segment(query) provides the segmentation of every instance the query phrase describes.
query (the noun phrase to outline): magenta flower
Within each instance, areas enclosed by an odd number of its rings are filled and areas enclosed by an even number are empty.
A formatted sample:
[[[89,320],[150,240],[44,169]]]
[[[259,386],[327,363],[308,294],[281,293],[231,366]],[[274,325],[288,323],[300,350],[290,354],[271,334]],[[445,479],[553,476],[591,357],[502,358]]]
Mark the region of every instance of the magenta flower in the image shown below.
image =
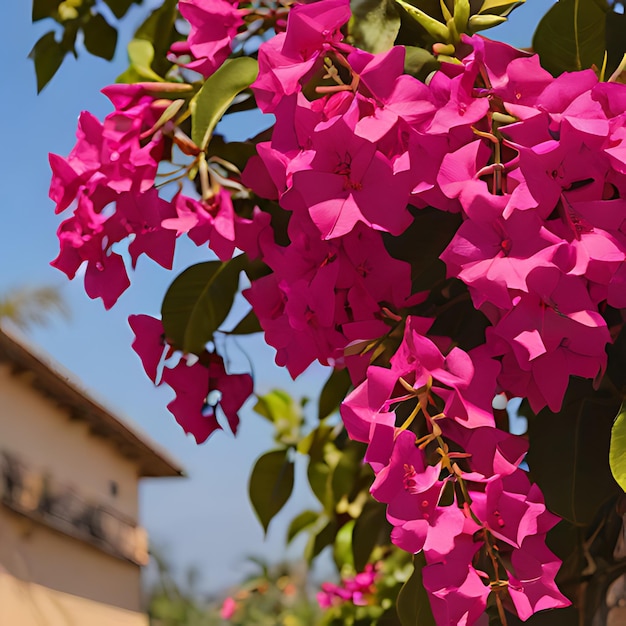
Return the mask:
[[[225,370],[223,360],[216,353],[207,356],[208,367],[199,361],[190,366],[183,357],[174,368],[163,368],[162,381],[171,387],[177,395],[167,406],[185,432],[192,435],[198,444],[205,442],[213,432],[222,428],[217,419],[216,410],[219,405],[226,417],[231,431],[236,434],[239,422],[238,411],[252,392],[253,384],[249,374],[228,375]]]
[[[491,589],[484,579],[486,575],[481,576],[472,564],[473,557],[481,546],[472,540],[472,534],[459,534],[454,540],[454,548],[443,554],[432,551],[426,553],[427,565],[422,571],[423,583],[429,594],[432,610],[437,624],[449,626],[463,625],[472,626],[483,615]]]
[[[164,358],[169,356],[170,349],[166,343],[162,321],[147,315],[132,315],[128,318],[128,322],[135,335],[135,339],[132,345],[133,349],[140,358],[145,371],[152,382],[156,385],[160,375],[159,371]]]
[[[208,2],[200,0],[180,0],[179,5],[180,14],[192,25],[185,46],[173,45],[172,53],[186,52],[185,47],[195,58],[184,66],[202,74],[206,77],[214,73],[224,62],[231,53],[233,41],[240,27],[244,25],[243,16],[246,12],[238,9],[236,1],[230,2],[226,0],[212,0]]]
[[[350,233],[360,221],[373,229],[399,235],[407,228],[412,219],[406,208],[409,193],[408,180],[401,175],[395,175],[390,160],[377,150],[375,144],[357,136],[341,119],[329,127],[313,135],[312,142],[313,157],[308,168],[296,171],[293,175],[293,184],[287,195],[297,193],[309,212],[323,239],[331,239]]]

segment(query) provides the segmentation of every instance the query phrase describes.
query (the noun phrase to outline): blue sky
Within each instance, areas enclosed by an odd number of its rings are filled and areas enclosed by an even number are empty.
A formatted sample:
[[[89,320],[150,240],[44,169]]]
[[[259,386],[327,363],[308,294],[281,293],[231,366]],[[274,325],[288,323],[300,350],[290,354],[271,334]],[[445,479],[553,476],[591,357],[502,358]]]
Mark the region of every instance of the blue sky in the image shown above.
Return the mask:
[[[47,23],[30,24],[30,2],[8,2],[0,28],[5,64],[0,110],[3,127],[3,148],[0,154],[0,179],[2,187],[0,242],[0,292],[14,286],[47,284],[60,285],[73,314],[69,322],[57,321],[50,326],[30,332],[28,339],[73,373],[96,398],[140,428],[172,454],[186,468],[190,478],[147,481],[142,489],[142,520],[153,540],[181,570],[189,564],[201,569],[201,588],[215,590],[237,581],[246,570],[244,560],[247,555],[263,556],[274,561],[283,557],[286,526],[292,515],[316,504],[305,488],[306,478],[300,466],[295,482],[299,493],[272,524],[266,541],[247,500],[247,479],[254,458],[272,447],[270,425],[246,407],[237,439],[220,431],[199,447],[181,431],[165,407],[171,398],[169,391],[152,387],[130,346],[133,336],[125,320],[133,313],[158,314],[163,294],[175,274],[163,270],[144,257],[140,259],[131,287],[108,313],[99,302],[85,296],[80,279],[70,282],[48,264],[59,253],[55,234],[59,221],[47,196],[49,183],[48,151],[66,156],[75,143],[76,120],[84,108],[102,119],[110,110],[108,100],[98,92],[127,67],[123,45],[111,64],[83,53],[77,62],[68,57],[52,83],[37,97],[34,70],[27,56],[34,42],[51,27]],[[313,367],[294,384],[286,373],[273,365],[274,353],[259,337],[240,341],[240,347],[230,346],[231,357],[241,360],[244,350],[255,362],[255,386],[260,395],[275,387],[287,388],[295,397],[315,393],[327,374],[319,367]],[[531,33],[538,18],[552,3],[545,0],[528,0],[510,23],[491,33],[518,46],[530,46]],[[183,243],[177,251],[175,270],[179,272],[191,263],[207,259],[205,251]],[[124,42],[142,17],[140,9],[131,13],[121,37]],[[237,139],[256,132],[252,123],[240,118],[237,122]]]

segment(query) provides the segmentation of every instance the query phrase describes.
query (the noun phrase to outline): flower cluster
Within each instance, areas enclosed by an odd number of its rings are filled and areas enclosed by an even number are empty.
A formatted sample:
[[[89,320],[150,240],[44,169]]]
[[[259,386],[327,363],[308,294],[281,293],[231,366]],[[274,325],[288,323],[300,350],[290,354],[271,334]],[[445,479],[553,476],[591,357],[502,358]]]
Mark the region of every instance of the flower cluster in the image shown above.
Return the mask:
[[[162,131],[153,128],[170,101],[154,99],[149,85],[112,85],[103,90],[115,106],[115,110],[101,123],[88,112],[81,113],[77,135],[78,142],[66,159],[51,153],[50,159],[53,175],[49,195],[55,203],[57,214],[73,206],[73,214],[59,225],[60,255],[51,263],[72,278],[86,261],[85,290],[91,298],[101,297],[106,308],[110,308],[130,284],[123,257],[112,248],[121,241],[132,235],[128,250],[134,267],[140,254],[145,254],[165,268],[171,269],[174,255],[175,233],[162,229],[162,221],[175,215],[169,203],[160,198],[154,186],[159,161],[166,156],[167,147]]]
[[[59,212],[72,206],[74,214],[60,225],[61,254],[53,263],[72,278],[86,261],[85,287],[90,297],[101,297],[108,309],[129,285],[124,259],[114,247],[127,237],[132,266],[142,252],[165,267],[171,267],[176,238],[184,233],[226,262],[238,249],[264,264],[244,293],[281,365],[296,377],[315,361],[349,370],[354,387],[340,411],[349,437],[367,444],[366,458],[376,475],[371,494],[386,505],[394,543],[410,553],[425,551],[423,579],[438,624],[474,624],[484,612],[489,595],[524,620],[537,611],[569,604],[553,583],[560,561],[545,545],[546,534],[558,519],[547,510],[541,493],[520,466],[528,449],[525,441],[496,428],[491,403],[496,395],[527,398],[533,411],[560,409],[571,376],[600,380],[607,365],[606,346],[612,339],[605,312],[626,307],[626,87],[599,81],[591,70],[551,77],[536,57],[478,36],[461,38],[457,63],[443,63],[426,84],[404,72],[405,48],[399,45],[377,55],[353,47],[344,37],[351,14],[348,0],[327,0],[283,6],[243,5],[227,0],[180,0],[180,12],[191,24],[187,41],[173,46],[172,55],[192,55],[186,67],[211,76],[256,28],[273,29],[274,35],[258,48],[259,75],[251,87],[260,110],[277,118],[271,133],[264,133],[242,173],[233,165],[211,175],[207,154],[185,137],[173,121],[159,122],[169,102],[156,96],[168,84],[117,86],[105,90],[116,108],[102,123],[86,112],[80,118],[77,145],[66,159],[52,155],[53,180],[50,192]],[[218,404],[235,433],[240,408],[253,389],[248,374],[230,375],[216,352],[179,356],[175,365],[160,320],[133,315],[134,344],[153,383],[170,385],[177,393],[169,408],[183,428],[201,442],[220,426],[214,413]],[[399,240],[428,211],[456,214],[459,226],[439,249],[448,274],[435,284],[416,286],[418,253],[398,252]],[[435,331],[439,309],[455,281],[485,318],[486,332],[468,351]],[[171,200],[161,199],[154,185],[159,161],[170,159],[172,142],[194,161],[182,169],[198,183],[199,196],[186,195],[181,184]],[[326,586],[321,604],[349,599],[358,604],[374,573],[371,569],[338,587]],[[259,202],[244,215],[234,209],[234,193]]]
[[[461,76],[476,83],[478,74],[483,85],[475,94],[490,99],[490,112],[474,140],[444,156],[437,181],[443,194],[458,203],[465,220],[442,256],[450,274],[466,282],[476,307],[485,313],[493,326],[487,331],[486,346],[503,364],[497,383],[511,396],[527,397],[535,413],[546,405],[558,412],[571,374],[592,379],[602,374],[606,365],[605,346],[611,338],[602,312],[606,306],[623,308],[626,243],[623,215],[626,168],[623,159],[624,113],[615,102],[624,97],[622,85],[599,83],[592,70],[562,75],[555,80],[539,66],[537,59],[509,49],[507,63],[503,65],[503,45],[474,38],[472,54],[465,58]]]
[[[544,544],[547,531],[559,520],[547,510],[540,491],[519,467],[528,449],[525,440],[495,428],[490,409],[498,363],[480,351],[470,354],[454,347],[445,357],[434,342],[423,335],[421,320],[408,319],[402,344],[391,361],[391,368],[370,366],[366,380],[348,395],[342,407],[342,417],[351,437],[368,444],[365,458],[376,474],[370,493],[379,501],[387,504],[387,518],[393,526],[391,541],[411,554],[424,550],[427,565],[422,572],[437,624],[473,624],[484,611],[489,593],[495,593],[502,606],[509,604],[524,621],[537,610],[569,605],[569,601],[556,588],[553,576],[561,563]],[[404,420],[400,426],[395,425],[398,418]]]
[[[145,315],[134,315],[129,318],[129,323],[136,337],[132,347],[140,357],[146,373],[152,382],[156,385],[166,384],[175,391],[176,397],[168,404],[168,408],[184,431],[193,435],[197,443],[203,443],[214,431],[222,428],[217,419],[216,411],[219,406],[226,419],[231,431],[236,434],[239,423],[238,412],[243,404],[252,393],[253,383],[250,374],[227,374],[223,358],[216,353],[206,352],[198,358],[178,354],[178,361],[173,365],[177,353],[167,342],[161,320]]]
[[[378,575],[374,564],[369,563],[364,570],[351,577],[343,577],[338,585],[328,582],[321,584],[321,590],[317,595],[317,600],[321,608],[325,609],[338,604],[340,605],[348,602],[358,606],[364,606],[371,602],[375,591],[375,585]]]

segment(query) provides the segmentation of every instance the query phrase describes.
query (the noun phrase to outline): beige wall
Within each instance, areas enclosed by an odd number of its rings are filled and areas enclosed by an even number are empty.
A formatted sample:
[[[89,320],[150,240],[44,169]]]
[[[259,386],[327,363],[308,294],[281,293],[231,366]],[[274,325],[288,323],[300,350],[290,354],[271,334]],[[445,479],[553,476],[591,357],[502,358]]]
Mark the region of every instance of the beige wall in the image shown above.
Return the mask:
[[[53,480],[74,489],[82,498],[111,507],[134,520],[138,517],[137,470],[133,463],[121,456],[107,440],[89,433],[88,425],[79,420],[71,420],[67,412],[32,388],[28,381],[28,374],[13,376],[6,365],[0,365],[0,450],[12,453],[32,469],[50,473]],[[0,565],[17,578],[88,599],[134,611],[139,610],[140,590],[140,569],[137,565],[110,555],[89,544],[49,528],[43,524],[28,519],[0,504]],[[118,483],[118,496],[112,496],[110,488],[110,481]]]
[[[0,369],[0,450],[11,450],[32,468],[51,472],[54,478],[70,487],[75,485],[84,497],[95,498],[99,503],[111,505],[122,513],[136,520],[138,516],[138,482],[137,469],[133,463],[120,455],[109,441],[89,433],[89,425],[79,420],[71,420],[67,412],[55,405],[52,401],[33,389],[28,382],[28,374],[12,376],[7,365],[1,364]],[[110,480],[119,484],[118,497],[110,495]]]
[[[0,507],[0,564],[12,575],[19,579],[92,600],[133,611],[140,610],[140,567],[107,554],[86,543],[53,530],[40,523],[32,521],[13,512],[4,507]]]
[[[145,615],[106,605],[72,595],[52,590],[45,587],[19,580],[0,570],[0,624],[8,626],[148,626],[148,619]]]

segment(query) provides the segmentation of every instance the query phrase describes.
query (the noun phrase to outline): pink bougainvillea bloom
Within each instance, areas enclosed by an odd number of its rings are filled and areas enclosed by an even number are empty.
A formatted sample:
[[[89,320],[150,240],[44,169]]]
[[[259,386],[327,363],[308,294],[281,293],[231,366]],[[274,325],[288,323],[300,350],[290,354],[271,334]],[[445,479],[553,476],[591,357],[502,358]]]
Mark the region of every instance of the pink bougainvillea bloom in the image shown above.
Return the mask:
[[[475,306],[479,308],[487,301],[504,310],[511,308],[513,299],[519,291],[528,291],[526,280],[529,273],[536,267],[555,267],[553,258],[559,245],[564,244],[563,240],[546,228],[537,214],[529,211],[514,211],[508,219],[499,218],[482,221],[466,219],[440,257],[446,264],[449,276],[457,277],[468,285]]]
[[[159,368],[162,363],[164,355],[166,351],[166,345],[162,321],[147,315],[132,315],[128,318],[128,322],[135,335],[132,347],[140,358],[145,371],[152,382],[156,385],[159,377]]]
[[[229,596],[224,601],[220,610],[220,617],[225,620],[230,620],[236,612],[237,607],[237,603],[233,598]]]
[[[199,72],[205,76],[209,76],[222,65],[232,51],[232,43],[239,29],[244,23],[243,19],[244,11],[237,9],[237,2],[230,2],[226,0],[212,0],[208,2],[201,0],[180,0],[179,5],[180,14],[190,23],[191,27],[186,45],[195,59],[184,66]],[[173,46],[172,52],[184,51],[178,46]]]
[[[168,409],[185,432],[192,435],[198,444],[205,442],[213,432],[221,428],[212,409],[205,412],[206,408],[206,399],[209,392],[209,372],[199,361],[189,366],[185,359],[181,359],[174,368],[164,368],[162,375],[162,381],[168,385],[175,391],[176,397],[167,405]]]
[[[237,433],[239,421],[238,412],[244,403],[253,392],[253,380],[249,374],[227,374],[222,357],[217,354],[210,354],[208,358],[209,362],[208,368],[209,372],[209,393],[207,402],[211,401],[211,392],[215,391],[219,392],[219,398],[211,403],[214,409],[218,404],[227,419],[230,428],[233,434]]]
[[[460,423],[450,419],[442,419],[437,422],[442,429],[444,436],[459,444],[464,451],[470,455],[467,460],[472,472],[479,474],[480,479],[488,479],[496,475],[504,476],[514,473],[524,458],[528,450],[528,443],[524,438],[507,433],[496,428],[484,426],[473,428],[468,428]],[[476,480],[476,478],[465,475],[465,480]]]
[[[397,235],[401,234],[411,222],[411,217],[406,208],[409,191],[408,180],[401,175],[394,175],[391,163],[372,143],[356,135],[340,118],[330,127],[314,134],[312,148],[314,156],[307,169],[296,171],[293,175],[293,185],[288,194],[297,192],[307,208],[323,239],[331,239],[347,234],[361,221],[370,227]]]
[[[318,603],[322,609],[327,609],[333,606],[338,606],[350,602],[356,606],[366,606],[372,602],[375,591],[375,583],[378,576],[375,566],[369,562],[365,567],[364,571],[358,573],[354,576],[348,577],[343,577],[338,585],[328,582],[322,583],[321,590],[317,595],[317,599]]]
[[[517,368],[509,357],[505,356],[502,361],[503,369],[498,379],[504,389],[522,397],[527,396],[535,413],[547,405],[554,413],[559,410],[571,374],[591,379],[604,370],[606,362],[605,346],[611,339],[605,321],[595,308],[589,296],[585,284],[579,277],[564,275],[556,268],[540,268],[531,271],[527,278],[530,293],[519,298],[512,309],[497,323],[492,332],[488,328],[487,339],[489,343],[498,336],[507,342],[517,363]],[[522,372],[530,372],[534,384],[531,389],[525,381]]]
[[[185,432],[192,435],[198,444],[203,443],[214,431],[222,428],[216,418],[216,408],[220,406],[226,417],[231,430],[235,435],[239,422],[238,411],[252,392],[253,383],[249,374],[240,374],[230,375],[226,373],[222,358],[216,354],[205,355],[204,360],[208,360],[208,367],[199,361],[190,366],[183,357],[174,368],[163,368],[162,381],[174,389],[176,396],[167,406]]]
[[[259,47],[259,74],[252,86],[259,108],[266,113],[273,112],[281,99],[297,92],[301,89],[301,84],[322,62],[323,55],[339,45],[347,50],[353,49],[340,43],[344,39],[340,29],[350,18],[351,14],[348,0],[323,0],[308,4],[295,4],[289,12],[286,33],[280,33]]]
[[[439,554],[435,551],[426,552],[427,566],[422,570],[423,584],[429,594],[431,607],[437,624],[449,626],[472,626],[480,619],[484,612],[491,589],[483,578],[473,566],[471,561],[482,544],[473,542],[471,533],[458,534],[454,541],[454,548],[445,554]]]
[[[524,621],[536,612],[546,609],[562,608],[570,605],[571,601],[558,590],[555,581],[556,575],[561,565],[561,561],[545,546],[545,535],[530,535],[525,537],[519,549],[514,550],[511,556],[512,570],[509,574],[508,590],[518,615]]]
[[[384,54],[373,55],[357,49],[348,56],[348,61],[354,73],[359,77],[358,88],[360,96],[370,102],[372,107],[355,125],[355,134],[376,143],[384,136],[401,120],[408,124],[417,126],[431,118],[436,109],[430,99],[430,91],[423,83],[411,76],[404,74],[404,65],[405,49],[401,46],[396,46]]]
[[[176,234],[161,227],[163,220],[173,217],[175,211],[173,205],[159,197],[156,189],[152,188],[143,194],[122,194],[117,201],[116,210],[122,219],[125,227],[129,233],[134,235],[128,249],[131,257],[133,269],[136,265],[138,256],[143,253],[166,269],[172,269],[174,254]]]

